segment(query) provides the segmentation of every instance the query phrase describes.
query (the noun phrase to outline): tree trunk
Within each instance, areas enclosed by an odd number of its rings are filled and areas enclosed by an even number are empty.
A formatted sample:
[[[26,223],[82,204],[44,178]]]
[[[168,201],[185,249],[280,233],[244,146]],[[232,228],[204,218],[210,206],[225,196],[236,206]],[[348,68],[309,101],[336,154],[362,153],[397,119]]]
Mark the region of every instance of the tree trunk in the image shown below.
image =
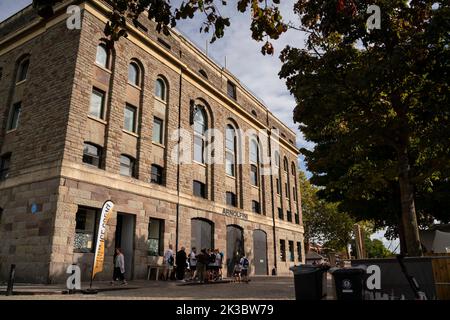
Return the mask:
[[[406,246],[405,250],[401,250],[406,252],[408,256],[422,256],[422,252],[415,208],[413,187],[410,182],[409,173],[410,169],[408,156],[406,147],[399,149],[398,159],[399,163],[399,178],[400,194],[402,217],[402,227],[404,234],[404,238]]]

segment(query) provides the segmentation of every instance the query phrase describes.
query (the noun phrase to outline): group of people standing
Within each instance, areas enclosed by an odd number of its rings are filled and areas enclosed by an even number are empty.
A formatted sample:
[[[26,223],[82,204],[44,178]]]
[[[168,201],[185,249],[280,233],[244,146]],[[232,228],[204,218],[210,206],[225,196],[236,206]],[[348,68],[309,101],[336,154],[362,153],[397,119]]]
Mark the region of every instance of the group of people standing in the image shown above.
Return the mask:
[[[220,280],[222,279],[222,270],[224,254],[218,249],[201,249],[199,253],[195,247],[192,248],[189,254],[187,254],[185,248],[183,247],[174,255],[172,245],[169,245],[169,249],[164,253],[164,263],[165,267],[162,277],[164,280],[173,279],[172,274],[175,274],[175,279],[183,281],[198,281],[202,283]]]

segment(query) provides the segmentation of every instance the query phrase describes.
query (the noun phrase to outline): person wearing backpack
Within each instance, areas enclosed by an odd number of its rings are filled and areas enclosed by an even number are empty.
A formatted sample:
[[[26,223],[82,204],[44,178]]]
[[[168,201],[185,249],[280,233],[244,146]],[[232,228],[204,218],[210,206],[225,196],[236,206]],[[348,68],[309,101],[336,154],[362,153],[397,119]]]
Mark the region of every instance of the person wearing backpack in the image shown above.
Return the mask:
[[[171,249],[173,248],[171,244],[169,245],[169,249],[165,252],[163,260],[164,269],[162,278],[165,280],[168,280],[172,272],[174,264],[173,250]]]
[[[240,260],[241,272],[241,280],[247,283],[249,282],[248,275],[249,262],[248,258],[244,255]]]

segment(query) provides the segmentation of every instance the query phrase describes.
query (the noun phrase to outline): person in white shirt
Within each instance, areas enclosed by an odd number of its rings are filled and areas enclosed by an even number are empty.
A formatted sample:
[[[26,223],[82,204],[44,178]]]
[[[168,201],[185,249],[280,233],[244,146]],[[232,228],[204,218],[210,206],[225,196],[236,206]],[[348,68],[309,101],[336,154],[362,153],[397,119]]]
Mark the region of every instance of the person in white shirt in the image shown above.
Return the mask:
[[[197,274],[196,265],[197,267],[197,256],[196,249],[197,248],[193,247],[189,255],[189,260],[191,276],[191,280],[194,280]]]
[[[110,283],[113,285],[115,281],[122,281],[122,284],[127,284],[127,282],[125,279],[125,265],[124,256],[120,248],[116,248],[115,252],[114,263],[114,270],[113,281]]]
[[[164,268],[162,277],[164,280],[168,280],[170,276],[173,269],[174,263],[174,261],[173,248],[171,244],[169,245],[169,249],[165,252],[163,260]]]

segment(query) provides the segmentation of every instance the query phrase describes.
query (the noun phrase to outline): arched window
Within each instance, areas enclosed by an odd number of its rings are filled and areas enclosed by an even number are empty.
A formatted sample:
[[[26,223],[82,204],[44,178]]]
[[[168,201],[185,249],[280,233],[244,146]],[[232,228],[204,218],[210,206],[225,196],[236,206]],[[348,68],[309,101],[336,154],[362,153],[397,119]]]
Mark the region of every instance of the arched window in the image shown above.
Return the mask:
[[[288,172],[288,161],[286,157],[284,159],[284,171],[287,172]]]
[[[291,171],[292,175],[294,175],[295,177],[296,173],[296,167],[294,162],[292,162],[291,167]]]
[[[136,178],[136,174],[135,165],[136,163],[134,158],[124,154],[123,153],[120,157],[120,174],[126,176],[128,176]]]
[[[226,174],[227,174],[234,177],[235,175],[235,161],[236,157],[235,151],[236,153],[236,136],[235,129],[233,126],[229,124],[226,129],[225,150],[225,164]]]
[[[102,67],[108,69],[109,67],[109,54],[107,49],[105,45],[104,44],[100,44],[97,46],[96,59],[96,64],[97,64]]]
[[[196,109],[194,115],[194,161],[201,163],[205,162],[204,154],[205,144],[205,133],[207,126],[207,121],[205,112],[204,108],[200,106],[196,106]]]
[[[138,66],[135,62],[131,62],[129,65],[128,72],[128,82],[136,86],[140,86],[140,70]]]
[[[28,58],[24,58],[19,64],[17,72],[17,79],[16,83],[22,82],[23,81],[27,79],[27,77],[29,66],[29,58],[27,57]]]
[[[160,78],[159,77],[156,81],[155,86],[155,97],[156,97],[163,101],[166,101],[167,97],[166,90],[166,86],[164,80]]]

